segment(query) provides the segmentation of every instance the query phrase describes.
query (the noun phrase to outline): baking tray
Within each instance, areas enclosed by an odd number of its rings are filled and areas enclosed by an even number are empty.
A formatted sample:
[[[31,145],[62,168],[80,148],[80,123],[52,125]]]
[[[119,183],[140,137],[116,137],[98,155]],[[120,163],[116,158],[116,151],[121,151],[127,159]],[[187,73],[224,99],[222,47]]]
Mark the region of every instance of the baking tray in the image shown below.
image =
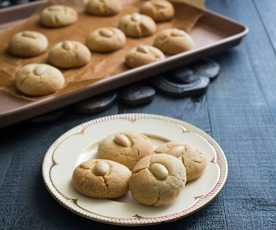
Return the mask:
[[[33,101],[29,101],[19,97],[16,97],[5,91],[0,89],[0,128],[17,122],[25,120],[68,105],[79,101],[128,84],[158,75],[159,74],[184,65],[205,57],[212,55],[238,45],[246,35],[249,32],[247,27],[231,19],[209,10],[196,8],[203,13],[203,15],[190,33],[197,44],[196,48],[190,51],[169,57],[161,61],[113,75],[80,88],[77,86],[75,90],[71,90],[66,93],[54,97],[52,96]],[[173,4],[183,4],[187,6],[185,3],[178,2]],[[192,5],[188,7],[194,8]]]

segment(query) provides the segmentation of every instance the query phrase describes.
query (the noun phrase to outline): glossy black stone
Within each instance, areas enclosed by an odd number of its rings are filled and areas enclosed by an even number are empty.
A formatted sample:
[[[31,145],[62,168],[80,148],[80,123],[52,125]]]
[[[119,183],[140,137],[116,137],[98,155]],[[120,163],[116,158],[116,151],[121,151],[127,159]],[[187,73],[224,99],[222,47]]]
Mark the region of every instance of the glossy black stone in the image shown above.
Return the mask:
[[[77,104],[73,107],[75,112],[83,114],[94,114],[102,112],[108,109],[115,101],[117,97],[117,94],[113,92],[111,93],[104,94],[97,96],[96,96],[81,102]]]
[[[197,78],[198,77],[194,75],[194,71],[191,68],[185,67],[184,68],[176,70],[177,71],[170,72],[166,74],[166,78],[170,81],[175,82],[173,83],[188,84],[196,80]]]
[[[211,59],[203,59],[192,65],[193,70],[194,70],[195,75],[204,76],[205,76],[211,79],[211,80],[215,78],[219,75],[220,71],[220,65],[215,61]]]
[[[196,96],[204,93],[208,87],[210,81],[208,77],[200,77],[191,83],[187,84],[183,84],[175,83],[171,81],[164,77],[160,77],[153,80],[153,85],[160,91],[168,95],[178,97],[192,96]]]
[[[39,116],[34,118],[30,120],[29,121],[29,122],[34,123],[43,123],[52,122],[57,120],[63,116],[65,112],[66,111],[60,110],[52,112],[51,112],[44,115]]]
[[[120,94],[120,101],[125,104],[128,105],[133,106],[137,106],[147,104],[151,102],[156,94],[155,89],[149,86],[141,86],[137,85],[139,86],[131,86],[124,88],[122,92]]]

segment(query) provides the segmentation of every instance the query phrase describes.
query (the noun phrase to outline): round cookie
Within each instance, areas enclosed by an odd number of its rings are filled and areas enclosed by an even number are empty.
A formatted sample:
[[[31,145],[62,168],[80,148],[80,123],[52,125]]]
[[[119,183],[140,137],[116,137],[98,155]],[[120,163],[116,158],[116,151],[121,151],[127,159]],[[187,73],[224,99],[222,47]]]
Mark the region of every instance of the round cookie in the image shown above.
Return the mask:
[[[178,29],[167,29],[157,34],[157,35],[154,41],[154,46],[158,48],[167,54],[177,54],[186,51],[193,49],[194,43],[190,35],[183,31]]]
[[[187,176],[187,182],[189,182],[198,179],[203,173],[203,172],[207,165],[207,161],[203,154],[197,150],[194,149],[190,146],[186,144],[174,142],[168,142],[158,147],[155,151],[155,153],[168,154],[169,154],[176,157],[180,160],[181,160],[183,164],[186,168]]]
[[[135,165],[139,160],[145,156],[152,154],[154,150],[154,148],[149,138],[141,134],[137,133],[132,133],[128,132],[126,133],[120,133],[113,135],[109,136],[103,140],[99,143],[98,152],[98,158],[112,160],[127,166],[131,171]]]
[[[171,20],[174,16],[175,12],[173,5],[168,1],[164,0],[150,0],[152,1],[148,1],[143,4],[140,9],[140,13],[147,15],[154,19],[157,22],[163,22]]]
[[[12,38],[9,44],[9,48],[8,49],[10,54],[11,54],[18,57],[32,57],[37,56],[45,52],[48,46],[48,39],[42,34],[38,32],[32,31],[24,31],[22,32],[16,33]]]
[[[178,196],[181,190],[186,184],[186,170],[182,163],[176,158],[166,154],[152,154],[154,155],[147,156],[141,159],[136,165],[133,171],[131,178],[129,182],[129,188],[134,199],[138,202],[144,205],[155,206],[169,205],[169,204],[173,203]]]
[[[15,77],[15,81],[17,89],[21,92],[27,95],[32,96],[43,96],[51,94],[63,88],[65,84],[65,80],[62,73],[56,68],[46,64],[30,64],[23,66],[20,70],[16,72]]]
[[[64,41],[58,43],[52,47],[49,51],[48,56],[48,62],[53,65],[60,68],[74,68],[81,67],[89,63],[89,62],[91,58],[91,54],[89,50],[86,46],[79,42],[75,41]]]
[[[137,13],[132,13],[134,14],[129,14],[122,17],[119,22],[119,28],[129,37],[137,38],[149,36],[154,34],[156,30],[156,25],[152,18],[148,17],[148,16]]]
[[[53,5],[46,8],[41,12],[40,17],[40,23],[45,26],[47,27],[51,27],[55,28],[62,27],[73,24],[73,23],[77,21],[78,17],[78,15],[76,11],[72,8],[67,6],[59,5]]]
[[[146,45],[140,45],[136,47],[131,49],[130,49],[126,56],[125,61],[125,63],[128,67],[133,68],[145,65],[159,60],[165,58],[165,57],[161,50],[152,46]]]
[[[126,38],[123,32],[120,30],[116,28],[110,27],[104,27],[106,28],[101,28],[97,29],[91,33],[90,34],[87,39],[87,45],[91,51],[93,51],[103,53],[111,52],[123,48],[126,42]]]
[[[112,16],[118,14],[121,10],[122,8],[120,0],[119,1],[109,0],[88,0],[88,2],[86,4],[86,12],[93,15],[100,16]]]
[[[89,197],[96,198],[104,199],[105,198],[109,199],[122,197],[124,195],[128,192],[128,184],[131,173],[129,169],[125,166],[116,162],[107,160],[96,159],[92,159],[85,162],[81,164],[74,170],[72,178],[72,183],[74,188],[80,193]]]

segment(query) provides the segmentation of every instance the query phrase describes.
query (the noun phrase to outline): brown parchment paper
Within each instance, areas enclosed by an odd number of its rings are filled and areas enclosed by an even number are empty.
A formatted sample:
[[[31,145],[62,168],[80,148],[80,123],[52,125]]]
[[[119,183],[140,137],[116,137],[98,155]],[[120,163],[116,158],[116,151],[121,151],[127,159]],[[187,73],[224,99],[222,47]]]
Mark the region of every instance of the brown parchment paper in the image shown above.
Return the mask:
[[[108,26],[117,26],[120,18],[125,14],[139,11],[139,6],[144,1],[132,0],[123,0],[124,8],[119,15],[111,17],[98,17],[89,15],[83,12],[83,1],[63,1],[68,5],[69,2],[79,11],[79,20],[74,24],[68,27],[53,29],[42,27],[39,23],[39,14],[35,15],[21,23],[7,30],[0,32],[0,89],[4,90],[17,97],[23,98],[27,100],[35,100],[40,99],[26,97],[18,92],[15,88],[14,83],[14,76],[17,70],[26,64],[33,63],[47,63],[47,52],[37,57],[21,59],[10,56],[7,52],[8,43],[13,35],[19,31],[30,30],[38,31],[46,35],[49,41],[49,48],[56,43],[65,40],[75,40],[84,43],[88,34],[97,28]],[[66,80],[66,87],[52,96],[56,96],[64,94],[74,90],[77,90],[92,84],[97,81],[122,72],[127,70],[123,63],[127,52],[130,48],[142,44],[152,44],[154,36],[140,39],[132,39],[128,38],[126,46],[121,50],[108,54],[100,54],[92,53],[92,58],[90,62],[87,66],[81,68],[62,71]],[[201,11],[182,3],[174,3],[176,11],[176,17],[172,21],[158,24],[158,31],[168,28],[177,28],[185,30],[188,32],[191,31],[195,24],[202,15]]]

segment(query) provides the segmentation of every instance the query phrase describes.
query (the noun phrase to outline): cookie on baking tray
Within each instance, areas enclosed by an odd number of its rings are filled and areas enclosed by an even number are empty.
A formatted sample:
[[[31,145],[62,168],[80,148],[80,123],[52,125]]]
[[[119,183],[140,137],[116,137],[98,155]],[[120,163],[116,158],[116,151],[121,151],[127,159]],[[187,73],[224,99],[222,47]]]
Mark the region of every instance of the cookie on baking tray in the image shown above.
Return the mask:
[[[52,47],[49,51],[48,58],[48,62],[53,65],[57,67],[66,69],[70,68],[74,68],[81,67],[89,63],[89,62],[91,58],[91,54],[89,50],[86,46],[79,42],[75,41],[64,41],[58,43]]]
[[[43,96],[51,94],[63,88],[65,84],[65,80],[63,74],[56,68],[46,64],[30,64],[23,66],[20,70],[16,72],[15,79],[16,86],[19,91],[26,95],[31,96]]]
[[[137,13],[132,13],[134,14],[128,14],[122,17],[119,22],[119,28],[129,37],[137,38],[149,36],[154,34],[156,30],[156,25],[153,19],[148,16]]]
[[[99,28],[94,31],[91,33],[89,35],[86,42],[88,47],[92,51],[103,53],[106,53],[118,50],[122,48],[123,48],[126,43],[126,38],[124,33],[120,30],[114,27],[106,27],[102,28]]]
[[[155,153],[160,154],[169,154],[176,157],[177,158],[182,162],[186,169],[187,175],[187,181],[189,182],[199,178],[203,173],[207,165],[207,161],[203,154],[197,150],[192,148],[191,146],[186,144],[174,142],[168,142],[156,148]]]
[[[131,170],[140,159],[145,156],[149,155],[153,153],[154,148],[151,142],[148,137],[142,134],[130,132],[120,133],[113,135],[107,137],[99,143],[98,152],[97,158],[112,160],[120,163],[126,166]]]
[[[52,27],[54,28],[67,26],[72,24],[78,20],[78,14],[75,9],[72,8],[67,6],[61,5],[53,5],[44,9],[40,14],[40,23],[45,26],[48,27]]]
[[[175,11],[173,5],[169,1],[163,0],[150,0],[152,1],[147,1],[143,4],[142,5],[140,9],[140,13],[147,15],[154,19],[157,22],[163,22],[171,20],[174,16],[175,15]]]
[[[116,162],[107,160],[96,159],[92,159],[85,162],[81,164],[74,170],[72,178],[72,183],[75,189],[82,194],[88,196],[88,197],[104,199],[105,198],[118,198],[124,195],[128,192],[128,184],[131,173],[129,169],[125,166]]]
[[[88,0],[86,4],[86,12],[92,15],[101,16],[112,16],[118,14],[121,10],[122,8],[120,0],[115,0],[117,1],[111,0]]]
[[[126,56],[125,61],[125,63],[128,67],[133,68],[145,65],[159,60],[165,58],[165,57],[161,50],[159,50],[159,49],[149,45],[140,45],[136,47],[131,49],[130,49]]]
[[[11,39],[8,50],[10,54],[14,56],[21,57],[32,57],[37,56],[41,54],[47,50],[48,44],[48,40],[46,36],[45,36],[41,33],[33,31],[21,31],[23,32],[16,33]]]
[[[153,206],[157,206],[168,205],[174,202],[178,196],[181,190],[185,186],[186,182],[186,170],[182,163],[176,158],[172,156],[165,154],[154,154],[143,158],[135,165],[131,178],[129,182],[129,188],[134,199],[138,202],[144,205]]]
[[[155,39],[154,42],[154,46],[158,48],[164,52],[166,54],[176,54],[190,50],[193,48],[194,44],[193,40],[190,35],[185,32],[185,31],[177,29],[173,28],[175,29],[168,29],[164,30],[157,34]]]

